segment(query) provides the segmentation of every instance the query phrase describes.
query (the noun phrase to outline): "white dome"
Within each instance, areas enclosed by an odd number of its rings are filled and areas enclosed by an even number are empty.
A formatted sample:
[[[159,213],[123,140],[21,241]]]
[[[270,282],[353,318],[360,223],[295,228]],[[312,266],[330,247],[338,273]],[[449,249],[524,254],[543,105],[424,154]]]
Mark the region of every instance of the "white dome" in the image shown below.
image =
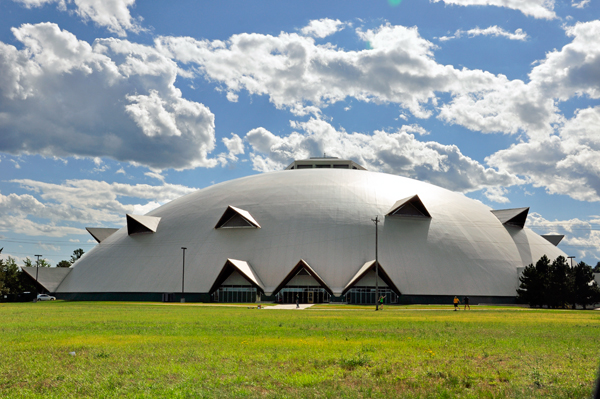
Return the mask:
[[[127,226],[109,236],[81,259],[57,289],[57,293],[158,293],[181,292],[182,276],[182,247],[186,247],[185,260],[185,293],[209,293],[228,259],[246,262],[268,296],[276,289],[300,260],[304,260],[337,297],[365,263],[375,259],[375,228],[371,219],[379,214],[379,263],[402,295],[419,296],[461,295],[495,297],[515,297],[518,283],[518,269],[535,261],[544,254],[551,258],[565,254],[545,239],[526,228],[503,224],[490,208],[465,196],[433,185],[394,175],[355,170],[308,169],[267,173],[229,181],[206,188],[173,201],[146,215],[161,218],[153,233],[128,235]],[[402,217],[386,215],[397,201],[416,194],[431,217]],[[215,228],[229,205],[247,212],[260,228]]]

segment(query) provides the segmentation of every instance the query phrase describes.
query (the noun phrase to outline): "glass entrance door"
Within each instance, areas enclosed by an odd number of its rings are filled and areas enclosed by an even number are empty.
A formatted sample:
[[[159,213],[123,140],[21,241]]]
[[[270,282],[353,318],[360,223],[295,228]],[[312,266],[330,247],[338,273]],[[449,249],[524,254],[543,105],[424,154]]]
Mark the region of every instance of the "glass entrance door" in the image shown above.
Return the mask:
[[[307,292],[308,296],[307,298],[307,302],[311,304],[314,303],[314,293],[312,291],[308,291],[310,292]]]

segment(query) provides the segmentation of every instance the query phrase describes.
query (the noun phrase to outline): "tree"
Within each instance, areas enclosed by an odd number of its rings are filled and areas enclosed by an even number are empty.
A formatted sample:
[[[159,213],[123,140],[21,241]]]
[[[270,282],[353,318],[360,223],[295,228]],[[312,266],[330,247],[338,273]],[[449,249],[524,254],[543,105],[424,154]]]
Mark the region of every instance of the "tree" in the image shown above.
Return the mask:
[[[24,267],[34,267],[34,265],[32,261],[29,257],[26,257],[23,262],[24,262]]]
[[[593,272],[598,273],[600,273],[600,262],[599,260],[593,270]]]
[[[520,286],[517,290],[519,300],[529,304],[531,306],[535,307],[547,304],[548,278],[548,273],[550,266],[550,261],[546,255],[544,255],[537,261],[535,267],[532,263],[526,267],[520,279]]]
[[[586,309],[587,305],[600,301],[600,289],[597,285],[594,279],[594,274],[591,267],[582,261],[571,270],[573,284],[572,299],[572,303],[582,305],[583,309]]]
[[[57,267],[67,267],[67,268],[71,266],[71,264],[70,262],[66,260],[61,260],[63,261],[58,262],[56,266]]]
[[[561,255],[554,260],[550,266],[549,273],[549,278],[547,304],[553,308],[560,307],[565,308],[565,306],[569,301],[573,290],[572,275],[566,258]]]
[[[7,260],[2,263],[2,268],[1,273],[3,281],[2,294],[15,294],[21,292],[21,284],[20,271],[16,263],[15,259],[9,256]]]
[[[4,281],[4,260],[2,259],[0,259],[0,295],[5,294]],[[1,249],[0,251],[1,253]]]
[[[83,249],[79,248],[79,249],[74,250],[70,260],[71,264],[75,263],[77,260],[81,258],[81,257],[84,253]]]

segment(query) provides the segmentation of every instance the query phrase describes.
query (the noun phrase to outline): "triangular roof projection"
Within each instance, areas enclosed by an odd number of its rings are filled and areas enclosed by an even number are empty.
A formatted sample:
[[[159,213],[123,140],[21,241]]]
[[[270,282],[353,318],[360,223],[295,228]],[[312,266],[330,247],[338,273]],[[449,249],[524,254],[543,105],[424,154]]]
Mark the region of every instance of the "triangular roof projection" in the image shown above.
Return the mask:
[[[127,230],[129,235],[135,234],[146,233],[155,233],[157,229],[159,223],[161,219],[160,217],[146,216],[138,215],[134,215],[126,214],[127,224]]]
[[[525,224],[530,207],[525,207],[523,208],[519,208],[499,210],[492,210],[491,212],[505,225],[509,225],[518,227],[523,228]]]
[[[86,229],[99,244],[115,232],[119,230],[115,228],[94,228],[86,227]]]
[[[264,285],[258,276],[247,262],[228,258],[226,262],[209,291],[210,294],[214,293],[231,274],[236,271],[252,285],[264,293]]]
[[[400,200],[395,203],[388,212],[385,216],[420,217],[424,217],[431,218],[431,216],[426,208],[420,199],[418,195],[414,195]]]
[[[261,228],[261,227],[248,211],[229,205],[215,226],[215,229],[224,228]]]
[[[37,284],[46,290],[51,293],[55,292],[57,288],[64,279],[73,269],[69,267],[32,267],[24,267],[20,268],[35,282],[36,278],[36,268],[38,273]]]
[[[371,260],[366,262],[359,270],[346,286],[342,292],[342,295],[346,294],[349,290],[359,282],[365,274],[371,270],[375,271],[375,260]],[[385,271],[379,262],[378,272],[379,276],[388,286],[391,289],[398,295],[402,295],[400,291],[393,282],[389,276]]]
[[[556,246],[561,242],[564,237],[564,235],[554,235],[551,234],[547,235],[542,235],[543,239],[544,238],[551,243]]]
[[[319,283],[319,285],[327,291],[330,295],[334,295],[332,291],[320,276],[302,259],[297,263],[297,264],[288,274],[277,287],[273,292],[272,295],[276,295],[280,290],[284,288],[289,281],[293,278],[303,269]]]

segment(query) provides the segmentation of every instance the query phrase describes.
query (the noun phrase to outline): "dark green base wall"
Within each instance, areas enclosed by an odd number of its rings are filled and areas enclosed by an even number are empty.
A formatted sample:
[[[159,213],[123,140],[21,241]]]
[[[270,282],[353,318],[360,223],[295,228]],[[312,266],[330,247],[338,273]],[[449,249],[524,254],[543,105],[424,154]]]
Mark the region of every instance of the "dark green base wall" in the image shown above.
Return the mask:
[[[59,299],[71,301],[144,301],[163,302],[163,293],[56,293],[52,295]],[[212,302],[212,296],[207,293],[187,293],[183,294],[179,293],[172,293],[172,302],[181,302],[182,296],[185,300],[185,302]]]
[[[58,299],[73,301],[146,301],[163,302],[163,293],[55,293],[51,294]],[[452,305],[454,296],[410,295],[401,295],[398,304],[443,304]],[[482,296],[470,296],[470,304],[474,305],[481,304],[517,304],[516,297]],[[212,295],[205,293],[172,293],[172,302],[181,302],[182,297],[188,302],[201,302],[208,303],[212,302]],[[276,300],[275,296],[268,296],[262,295],[262,302],[272,302]],[[332,296],[330,300],[333,303],[344,303],[343,297],[338,297]],[[462,305],[464,296],[459,296]]]

